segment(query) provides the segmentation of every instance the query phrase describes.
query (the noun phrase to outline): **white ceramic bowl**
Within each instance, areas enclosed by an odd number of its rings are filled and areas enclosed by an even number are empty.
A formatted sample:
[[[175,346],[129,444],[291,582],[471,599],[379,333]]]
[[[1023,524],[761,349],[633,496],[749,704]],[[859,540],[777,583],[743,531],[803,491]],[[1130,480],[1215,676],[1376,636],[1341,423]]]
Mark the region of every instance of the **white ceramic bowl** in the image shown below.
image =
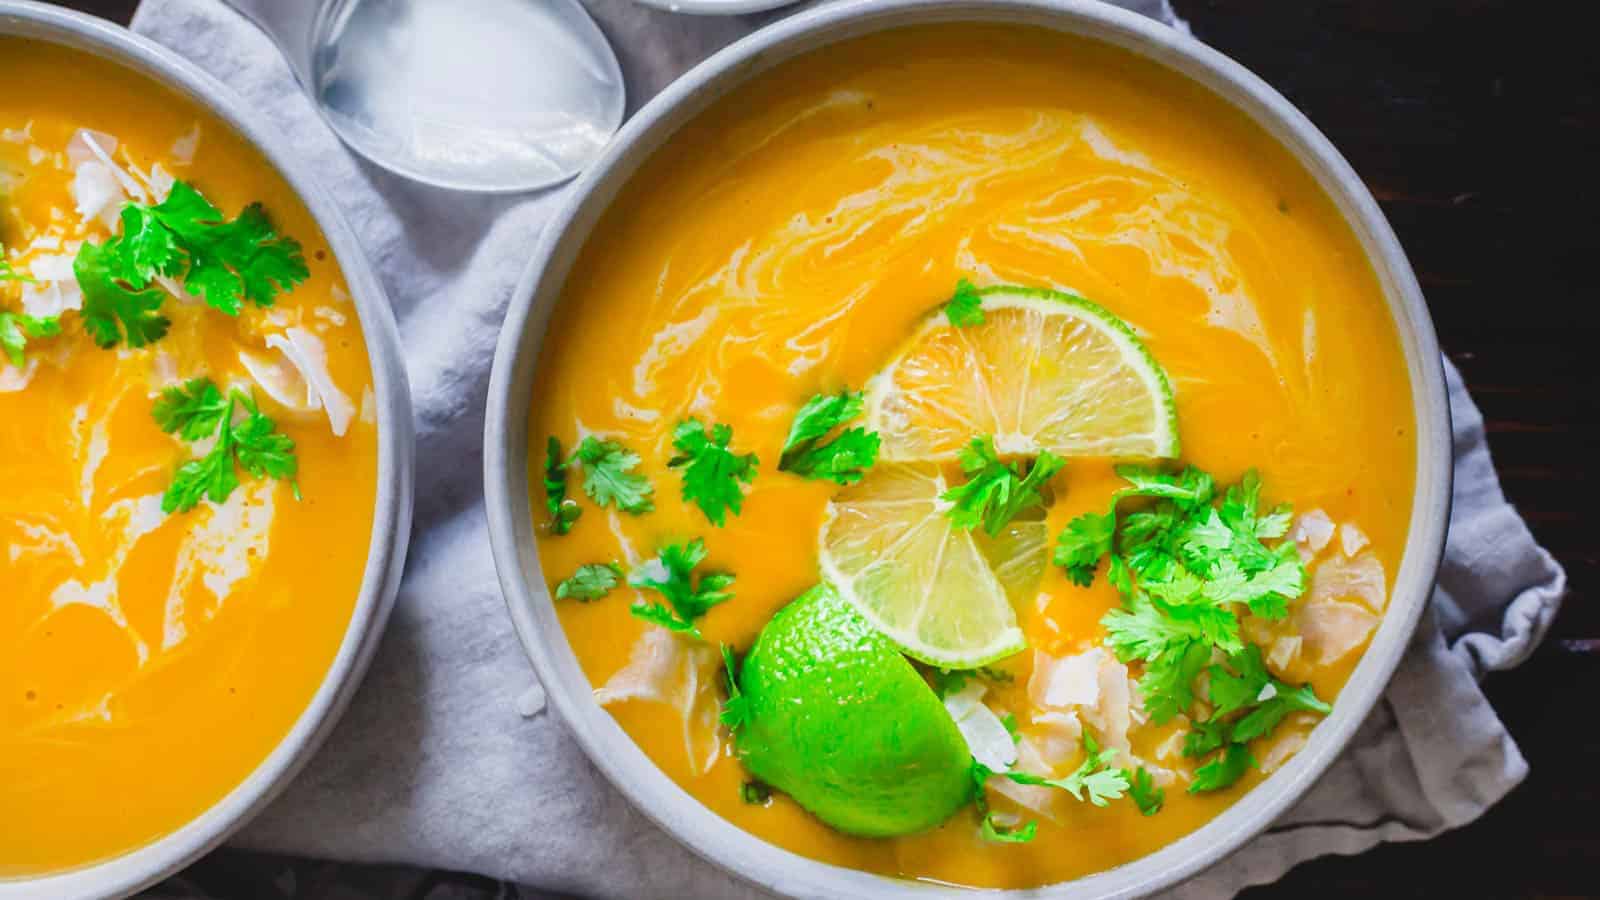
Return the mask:
[[[103,862],[48,877],[0,881],[0,900],[62,900],[125,896],[167,876],[218,845],[275,797],[294,777],[332,729],[356,689],[375,650],[394,601],[404,563],[413,502],[414,437],[409,390],[391,308],[352,231],[307,168],[293,157],[289,144],[220,82],[165,48],[103,20],[38,3],[0,0],[0,36],[19,37],[67,46],[122,65],[189,98],[244,136],[284,177],[320,225],[348,283],[368,347],[378,412],[378,494],[363,583],[348,630],[324,681],[291,730],[249,777],[209,810],[179,830],[151,844]],[[26,823],[8,822],[5,827],[26,827]]]
[[[1099,898],[1140,896],[1172,885],[1222,858],[1269,825],[1319,777],[1342,749],[1377,700],[1411,638],[1434,583],[1448,519],[1452,462],[1448,402],[1435,335],[1415,277],[1390,227],[1362,182],[1321,133],[1280,94],[1227,57],[1163,25],[1096,0],[872,0],[824,6],[783,20],[727,48],[692,70],[644,107],[573,188],[568,204],[547,228],[505,320],[491,382],[486,437],[485,479],[494,556],[514,623],[552,702],[593,761],[643,812],[698,854],[768,889],[796,896],[822,898],[925,898],[967,891],[883,877],[810,860],[764,842],[715,815],[662,773],[593,699],[590,686],[562,632],[536,552],[529,495],[527,425],[534,373],[550,316],[574,261],[601,214],[640,165],[682,126],[732,88],[799,54],[873,32],[935,22],[1003,22],[1043,27],[1124,48],[1185,76],[1239,108],[1290,151],[1334,200],[1363,246],[1382,285],[1407,358],[1418,431],[1416,491],[1408,541],[1386,617],[1334,707],[1296,757],[1208,824],[1147,857],[1076,881],[1003,894],[1018,897]]]

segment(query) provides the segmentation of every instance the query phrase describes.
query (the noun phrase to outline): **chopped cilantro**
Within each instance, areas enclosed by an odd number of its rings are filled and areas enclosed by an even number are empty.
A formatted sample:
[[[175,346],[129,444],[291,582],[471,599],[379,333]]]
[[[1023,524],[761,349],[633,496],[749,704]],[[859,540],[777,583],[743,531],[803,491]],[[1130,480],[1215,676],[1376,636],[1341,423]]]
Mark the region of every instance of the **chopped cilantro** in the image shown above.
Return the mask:
[[[1230,786],[1236,782],[1252,767],[1256,765],[1256,761],[1246,745],[1241,743],[1233,743],[1209,762],[1197,768],[1194,773],[1194,777],[1188,788],[1189,793],[1211,792]]]
[[[670,468],[682,468],[683,480],[682,496],[685,502],[696,502],[711,523],[719,527],[724,525],[727,509],[739,515],[743,496],[741,484],[748,485],[753,481],[759,463],[755,454],[737,455],[729,447],[732,437],[732,427],[720,423],[713,425],[708,431],[693,417],[677,424],[672,442],[678,453],[667,462]]]
[[[1111,551],[1115,525],[1115,515],[1111,513],[1104,514],[1086,513],[1072,520],[1058,537],[1053,559],[1056,564],[1064,568],[1072,583],[1082,586],[1090,585],[1099,560]]]
[[[862,393],[842,391],[835,395],[820,394],[812,397],[801,407],[792,424],[780,456],[779,469],[809,479],[829,480],[842,485],[854,483],[876,462],[880,441],[878,435],[859,427],[843,429],[844,425],[862,414],[863,408]],[[831,434],[832,440],[824,440]]]
[[[1165,797],[1164,789],[1156,787],[1152,776],[1148,770],[1142,766],[1133,771],[1124,770],[1124,774],[1129,783],[1129,795],[1143,815],[1150,816],[1157,814],[1163,808]]]
[[[4,245],[0,243],[0,283],[7,282],[16,282],[35,283],[33,279],[16,272],[12,265],[5,255]]]
[[[1014,681],[1014,676],[1010,672],[988,666],[984,666],[976,669],[966,670],[952,670],[940,668],[931,668],[927,670],[931,685],[937,696],[941,698],[957,693],[964,689],[971,678],[978,677],[995,683],[1008,684]]]
[[[584,492],[599,506],[611,505],[625,512],[636,514],[648,513],[654,509],[652,496],[653,488],[644,476],[632,471],[640,462],[640,457],[617,442],[592,436],[584,437],[573,458],[581,465],[584,475]]]
[[[85,242],[80,248],[74,260],[74,275],[83,293],[83,304],[79,314],[87,332],[100,348],[109,349],[124,341],[132,347],[141,347],[165,337],[170,321],[158,312],[165,296],[163,290],[146,282],[130,282],[121,273],[123,246],[120,238],[114,238],[101,245]]]
[[[637,617],[677,632],[688,634],[698,639],[703,637],[695,623],[714,606],[730,599],[734,595],[729,589],[736,577],[731,574],[718,572],[703,573],[697,579],[692,571],[704,560],[707,552],[703,540],[698,538],[685,545],[669,544],[662,548],[657,557],[646,562],[629,574],[628,583],[635,588],[654,590],[662,595],[666,602],[637,602],[630,610]]]
[[[547,439],[547,450],[543,482],[546,498],[546,506],[550,516],[549,531],[556,535],[566,535],[582,513],[582,509],[576,501],[567,497],[567,478],[569,463],[563,455],[560,440],[553,435]]]
[[[962,278],[958,282],[955,292],[945,305],[945,313],[950,323],[956,327],[966,327],[984,324],[986,318],[981,306],[981,293],[969,280]]]
[[[58,316],[36,317],[21,313],[0,311],[0,351],[13,366],[20,368],[26,364],[25,350],[29,339],[39,339],[58,336],[61,330]]]
[[[770,803],[772,796],[772,789],[766,783],[756,780],[749,780],[742,783],[741,788],[741,799],[747,804],[764,806]]]
[[[998,456],[990,436],[979,436],[959,454],[961,467],[968,476],[968,481],[941,494],[941,499],[951,504],[946,513],[957,528],[971,529],[981,525],[990,536],[997,536],[1016,515],[1028,508],[1046,504],[1041,489],[1064,464],[1064,460],[1043,450],[1024,474],[1022,463],[1004,464]]]
[[[189,511],[203,498],[219,504],[225,501],[239,483],[236,468],[243,468],[249,475],[292,481],[299,470],[292,439],[278,431],[272,420],[260,411],[250,394],[235,389],[225,398],[211,380],[202,378],[164,390],[151,410],[161,430],[188,441],[215,438],[211,451],[180,466],[162,499],[162,510],[168,513]]]
[[[1209,677],[1210,718],[1194,721],[1185,737],[1184,755],[1210,758],[1197,768],[1190,792],[1219,790],[1233,784],[1255,763],[1247,743],[1271,733],[1291,712],[1302,711],[1326,714],[1330,710],[1309,685],[1291,686],[1270,675],[1258,647],[1244,642],[1239,617],[1245,612],[1267,619],[1281,619],[1306,588],[1306,573],[1292,542],[1263,543],[1285,537],[1291,515],[1287,506],[1260,512],[1261,479],[1252,471],[1219,495],[1211,476],[1191,466],[1178,474],[1124,465],[1117,471],[1131,486],[1118,492],[1108,513],[1089,513],[1074,520],[1058,539],[1055,560],[1077,584],[1088,584],[1101,557],[1110,557],[1109,579],[1124,601],[1102,618],[1108,645],[1123,662],[1141,661],[1144,669],[1138,686],[1151,722],[1158,724],[1195,711],[1195,683],[1203,671]],[[1117,502],[1126,497],[1153,498],[1152,505],[1119,516]],[[1223,664],[1211,663],[1217,650],[1224,654]]]
[[[622,569],[616,562],[599,564],[583,564],[572,575],[558,584],[555,594],[556,599],[572,599],[582,602],[590,602],[604,597],[618,586],[622,577]]]
[[[1014,743],[1019,743],[1021,739],[1021,735],[1019,725],[1016,717],[1014,713],[1009,712],[1000,718],[1001,723]]]
[[[723,662],[723,673],[727,699],[723,704],[719,717],[721,723],[731,729],[736,729],[744,723],[747,715],[746,701],[738,682],[739,662],[732,648],[726,644],[721,644],[721,651]]]

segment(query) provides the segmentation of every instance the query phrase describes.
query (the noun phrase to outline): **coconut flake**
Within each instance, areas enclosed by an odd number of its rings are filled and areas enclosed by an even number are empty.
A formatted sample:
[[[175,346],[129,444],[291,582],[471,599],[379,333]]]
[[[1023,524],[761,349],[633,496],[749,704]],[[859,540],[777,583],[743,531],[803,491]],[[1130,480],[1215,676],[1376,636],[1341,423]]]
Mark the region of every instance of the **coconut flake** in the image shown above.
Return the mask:
[[[82,293],[73,271],[73,255],[40,254],[33,257],[29,264],[29,273],[36,283],[23,283],[21,297],[25,314],[37,317],[48,317],[58,315],[64,311],[82,309]]]
[[[1319,601],[1306,604],[1297,614],[1296,623],[1302,637],[1306,654],[1314,664],[1324,665],[1337,661],[1364,644],[1381,619],[1363,605],[1341,601]]]
[[[982,700],[987,687],[978,681],[971,681],[965,688],[944,698],[945,707],[965,739],[973,757],[993,771],[1007,771],[1017,760],[1016,744],[1000,719]]]
[[[1087,707],[1095,705],[1099,699],[1098,671],[1105,651],[1097,647],[1080,654],[1057,659],[1039,651],[1035,651],[1033,672],[1028,685],[1030,699],[1041,708]]]
[[[1383,566],[1374,554],[1367,552],[1350,559],[1334,556],[1327,557],[1312,569],[1309,601],[1358,599],[1374,612],[1382,612],[1386,605],[1386,578]]]
[[[1368,546],[1370,542],[1366,535],[1353,523],[1347,522],[1339,526],[1339,537],[1342,551],[1347,558],[1354,558],[1360,550]]]
[[[667,629],[648,627],[634,644],[627,664],[593,694],[601,706],[632,700],[664,703],[676,709],[682,721],[684,748],[695,774],[702,774],[714,764],[722,746],[722,731],[716,726],[721,704],[716,696],[714,671],[720,663],[719,655],[708,646],[689,643]]]
[[[1309,727],[1303,726],[1292,729],[1284,728],[1279,736],[1261,757],[1259,765],[1263,774],[1271,774],[1283,766],[1297,753],[1306,746],[1309,736]],[[1297,716],[1289,720],[1294,723]]]
[[[254,354],[240,353],[240,359],[255,380],[276,400],[292,410],[305,412],[320,409],[325,411],[333,433],[342,438],[357,410],[351,399],[336,386],[328,369],[326,350],[320,338],[308,331],[292,326],[281,335],[268,335],[266,345],[279,353],[282,361],[268,361]]]
[[[1266,662],[1271,669],[1280,675],[1289,669],[1301,653],[1303,638],[1298,635],[1287,635],[1277,637],[1272,640],[1266,658]]]
[[[0,393],[9,393],[18,392],[28,387],[37,372],[39,361],[37,357],[28,358],[25,366],[21,368],[14,367],[9,361],[0,359]]]
[[[1310,551],[1312,555],[1319,553],[1327,546],[1334,533],[1335,524],[1322,509],[1314,509],[1303,514],[1297,518],[1292,534],[1297,545]]]
[[[199,144],[201,133],[201,126],[198,121],[193,124],[190,130],[176,139],[169,150],[169,154],[176,165],[187,166],[192,164]]]
[[[71,187],[71,191],[79,218],[86,223],[98,222],[109,230],[115,230],[121,209],[128,198],[114,172],[106,166],[96,161],[90,161],[76,167]]]
[[[1047,818],[1054,819],[1061,792],[1045,786],[1019,784],[1008,778],[994,777],[985,781],[987,788],[1021,806]],[[1025,737],[1016,746],[1017,762],[1015,770],[1047,777],[1053,775],[1054,771],[1029,738]]]

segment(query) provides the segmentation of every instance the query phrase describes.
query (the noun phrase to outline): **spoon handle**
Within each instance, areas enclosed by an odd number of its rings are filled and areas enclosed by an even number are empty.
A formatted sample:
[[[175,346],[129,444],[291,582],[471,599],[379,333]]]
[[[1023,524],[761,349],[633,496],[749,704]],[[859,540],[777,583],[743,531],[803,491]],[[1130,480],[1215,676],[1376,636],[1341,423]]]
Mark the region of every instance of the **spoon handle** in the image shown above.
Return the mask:
[[[250,19],[275,42],[302,86],[308,89],[311,81],[310,66],[314,31],[320,9],[327,0],[223,0],[226,4]]]

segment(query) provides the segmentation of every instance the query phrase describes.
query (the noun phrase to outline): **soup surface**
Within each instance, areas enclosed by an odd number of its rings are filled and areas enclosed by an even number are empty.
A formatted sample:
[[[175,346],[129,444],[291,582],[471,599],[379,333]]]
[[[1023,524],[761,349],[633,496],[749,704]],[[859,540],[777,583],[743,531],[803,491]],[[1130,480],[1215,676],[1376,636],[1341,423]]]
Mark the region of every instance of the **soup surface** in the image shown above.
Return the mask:
[[[0,356],[0,361],[0,634],[0,820],[0,879],[87,865],[172,833],[221,799],[261,763],[306,708],[343,639],[365,568],[375,497],[377,438],[364,339],[337,265],[309,213],[270,165],[221,122],[141,76],[60,47],[0,38],[0,194],[1,314],[53,320],[60,334],[28,337],[22,363]],[[81,285],[74,271],[86,251],[129,236],[122,208],[179,196],[174,182],[191,186],[231,219],[258,201],[276,233],[297,239],[307,272],[269,307],[249,302],[233,317],[192,296],[180,264],[152,289],[170,326],[141,347],[119,332],[111,349],[101,349],[88,331],[85,295],[131,297],[131,286]],[[238,486],[180,510],[166,500],[182,465],[218,448],[215,426],[193,440],[162,430],[153,411],[162,392],[208,378],[222,397],[245,397],[292,443],[297,473],[273,464],[274,477],[250,470],[244,447],[284,448],[261,435],[239,437],[245,401],[237,401],[228,438],[242,462],[219,457]],[[214,276],[226,280],[249,254],[216,249]]]
[[[1136,859],[1201,826],[1301,747],[1320,717],[1298,712],[1251,748],[1258,763],[1231,789],[1190,794],[1197,760],[1183,757],[1176,723],[1157,726],[1140,711],[1137,690],[1115,710],[1108,689],[1071,712],[1165,785],[1165,809],[1147,817],[1128,802],[1103,807],[1063,800],[1029,811],[991,792],[990,805],[1036,817],[1038,834],[1027,844],[986,841],[970,809],[928,832],[891,839],[852,838],[829,827],[782,794],[751,797],[726,727],[718,723],[717,641],[745,650],[774,613],[818,581],[818,534],[837,485],[775,470],[795,412],[813,394],[863,387],[960,280],[1066,289],[1101,304],[1132,327],[1173,381],[1183,457],[1227,484],[1256,468],[1270,502],[1294,504],[1293,540],[1309,571],[1307,589],[1282,622],[1245,621],[1275,673],[1333,700],[1377,625],[1408,532],[1415,456],[1411,395],[1403,355],[1381,291],[1357,241],[1311,177],[1266,135],[1216,98],[1140,58],[1040,31],[960,26],[906,30],[827,48],[758,77],[685,127],[631,180],[590,237],[551,322],[535,390],[530,447],[603,435],[638,453],[656,495],[647,515],[589,507],[564,536],[551,532],[538,486],[539,558],[552,588],[582,565],[610,561],[635,571],[667,543],[704,538],[708,568],[735,574],[734,595],[697,622],[707,641],[662,637],[628,607],[656,597],[626,585],[596,602],[556,601],[570,643],[609,711],[667,774],[725,819],[773,843],[819,860],[887,874],[980,886],[1030,886],[1070,879]],[[1103,576],[1081,588],[1052,565],[1036,595],[1015,610],[1031,649],[998,663],[983,702],[1013,714],[1021,746],[1044,747],[1050,723],[1029,684],[1038,669],[1097,652],[1107,637],[1101,619],[1120,599]],[[735,448],[761,460],[740,511],[719,528],[677,495],[684,476],[669,466],[676,425],[688,417],[731,425]],[[1108,459],[1072,459],[1051,481],[1050,536],[1083,512],[1102,511],[1121,483]],[[1123,690],[1139,671],[1103,654],[1095,665]],[[655,664],[657,684],[639,687],[640,664]],[[529,462],[535,486],[544,475],[544,454]]]

